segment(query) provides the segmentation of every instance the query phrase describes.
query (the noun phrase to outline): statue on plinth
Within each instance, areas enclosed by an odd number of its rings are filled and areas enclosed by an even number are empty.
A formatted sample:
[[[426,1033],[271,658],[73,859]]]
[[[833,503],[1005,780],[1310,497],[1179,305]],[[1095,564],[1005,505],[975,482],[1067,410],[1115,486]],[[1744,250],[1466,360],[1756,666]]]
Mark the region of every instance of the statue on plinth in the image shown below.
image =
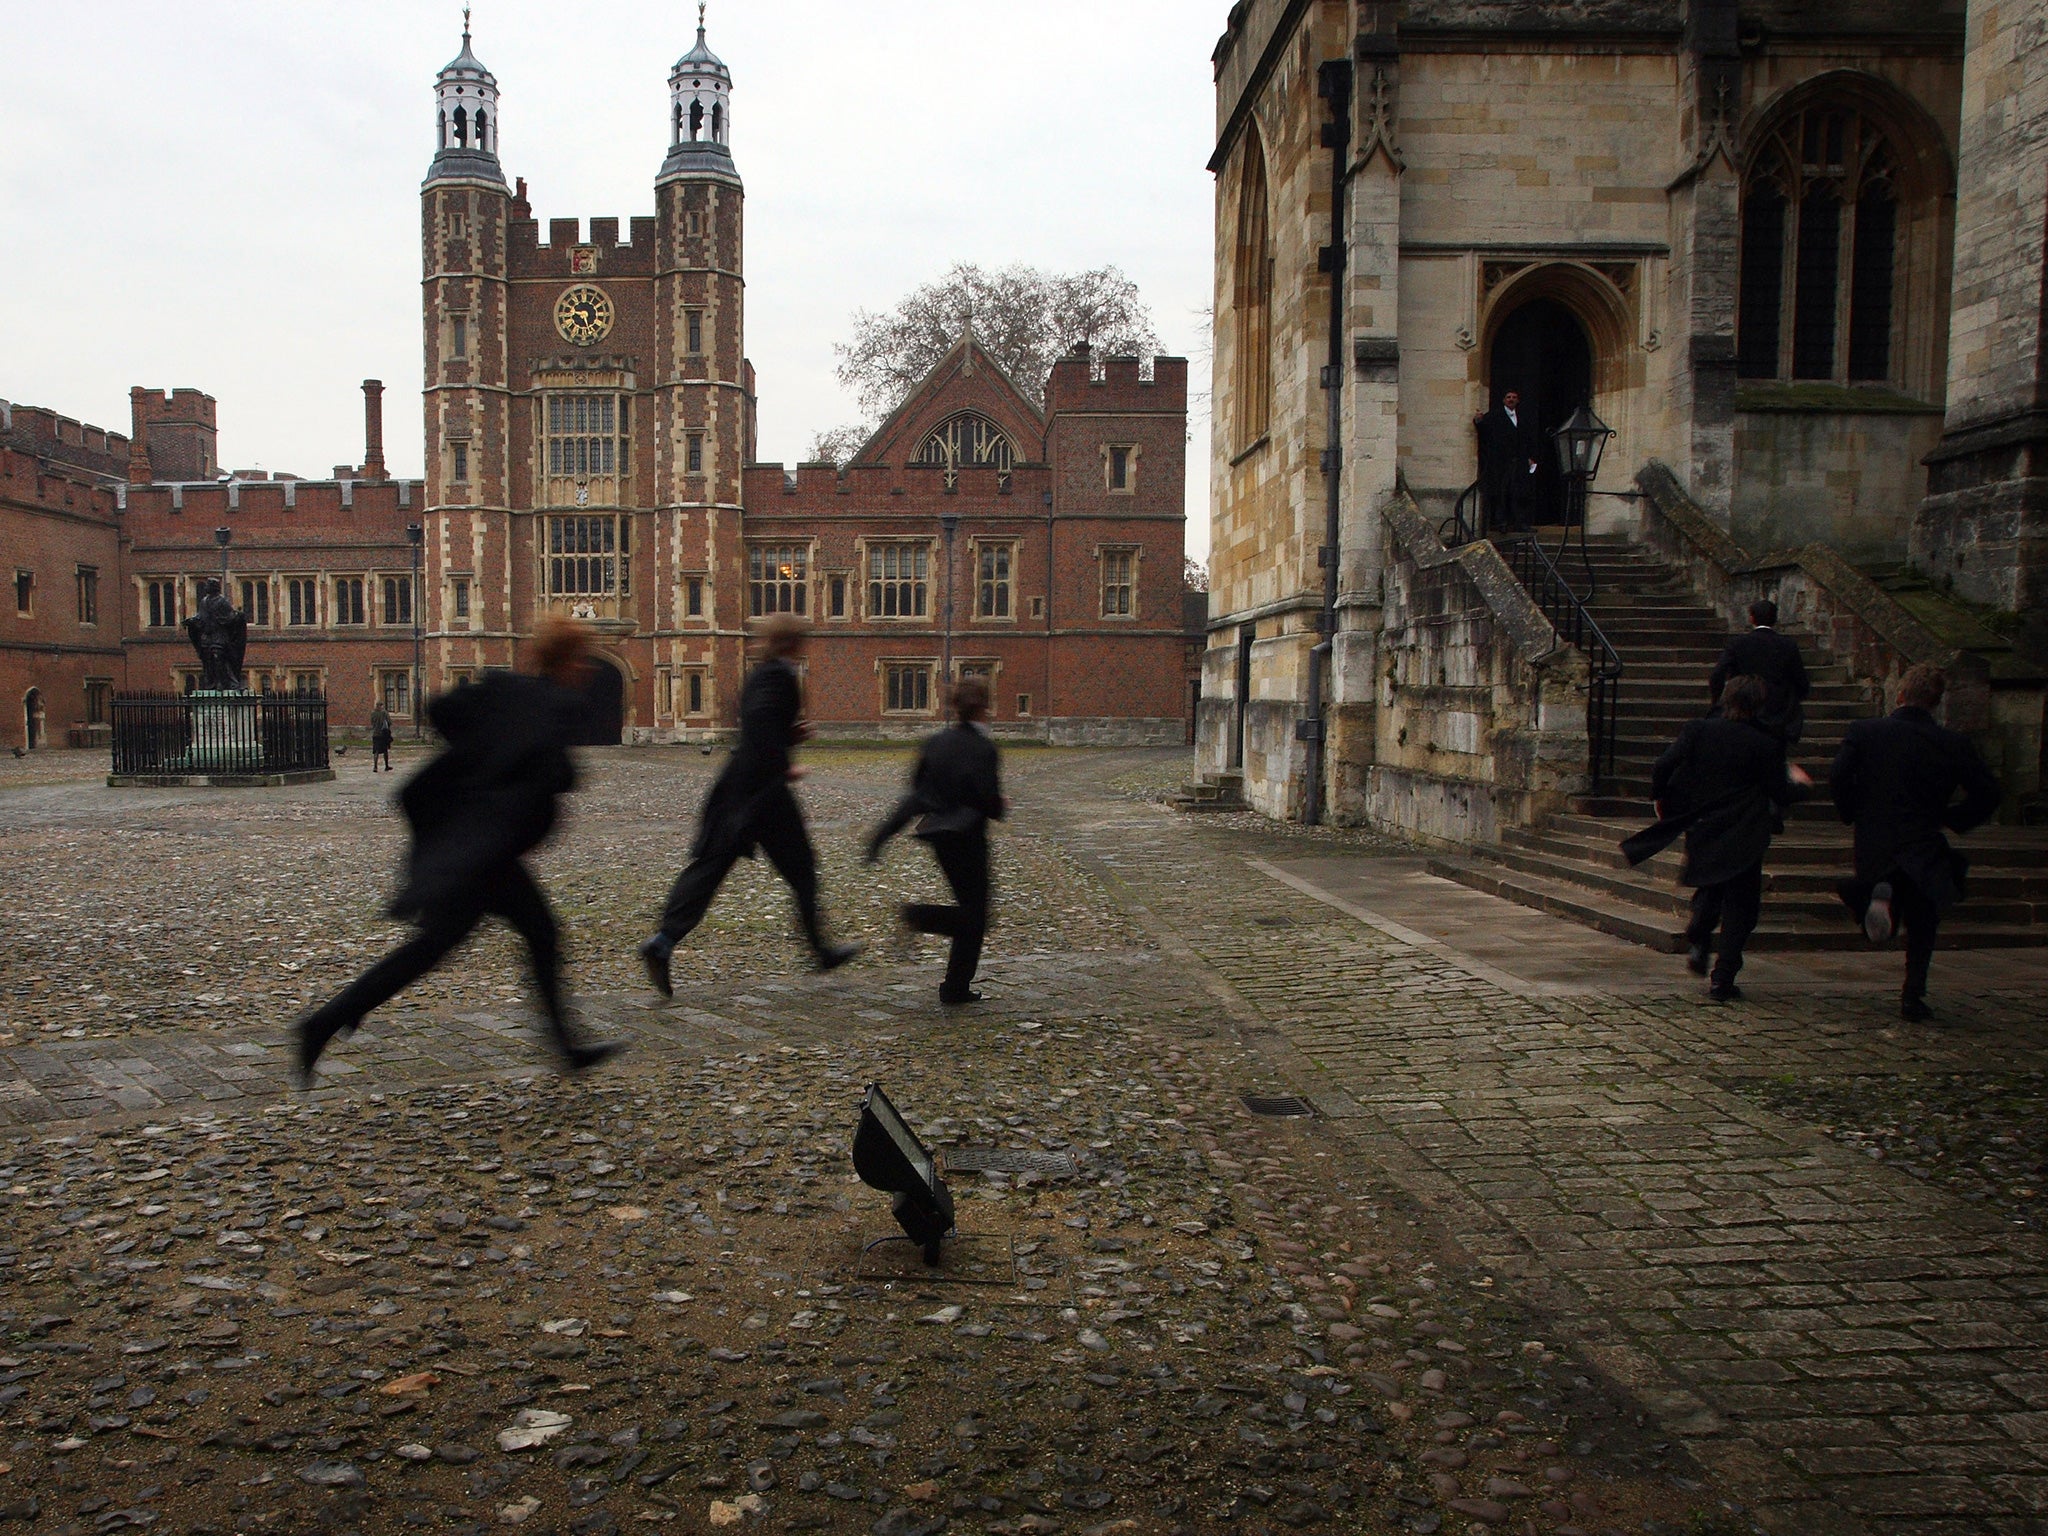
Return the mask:
[[[203,668],[198,690],[204,692],[246,692],[241,669],[246,647],[247,618],[224,593],[219,580],[210,578],[203,583],[197,612],[183,622]]]

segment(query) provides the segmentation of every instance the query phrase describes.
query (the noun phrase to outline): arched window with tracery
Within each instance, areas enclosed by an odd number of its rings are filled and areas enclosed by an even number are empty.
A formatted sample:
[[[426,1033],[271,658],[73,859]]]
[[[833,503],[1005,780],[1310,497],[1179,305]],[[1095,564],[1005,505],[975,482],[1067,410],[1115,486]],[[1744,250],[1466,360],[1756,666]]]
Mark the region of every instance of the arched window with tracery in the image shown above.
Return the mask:
[[[1240,175],[1233,269],[1232,312],[1234,351],[1231,387],[1236,446],[1242,450],[1257,441],[1269,428],[1272,396],[1271,325],[1273,274],[1268,189],[1264,152],[1255,131],[1246,131]]]
[[[927,436],[913,462],[922,465],[942,466],[946,469],[945,483],[949,488],[957,484],[959,470],[964,467],[991,467],[1006,481],[1015,463],[1014,448],[1007,436],[992,421],[976,413],[968,412],[953,416]]]
[[[1845,382],[1895,382],[1899,372],[1898,319],[1902,246],[1902,151],[1895,128],[1852,103],[1819,99],[1780,115],[1768,127],[1750,157],[1743,192],[1737,369],[1742,378]]]

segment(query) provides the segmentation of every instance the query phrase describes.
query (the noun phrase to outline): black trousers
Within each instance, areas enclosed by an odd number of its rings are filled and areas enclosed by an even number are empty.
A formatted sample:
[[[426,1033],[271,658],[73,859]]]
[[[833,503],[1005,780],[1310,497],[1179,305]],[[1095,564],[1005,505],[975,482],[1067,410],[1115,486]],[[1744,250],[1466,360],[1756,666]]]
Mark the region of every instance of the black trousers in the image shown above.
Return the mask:
[[[1924,1001],[1931,961],[1936,945],[1941,912],[1938,906],[1909,876],[1895,869],[1883,879],[1892,887],[1892,913],[1895,927],[1903,932],[1906,955],[1902,1000]],[[1837,890],[1860,924],[1875,885],[1848,880]]]
[[[545,896],[526,868],[516,861],[490,873],[459,896],[420,913],[415,935],[374,965],[315,1014],[311,1023],[326,1036],[358,1026],[366,1015],[419,979],[468,938],[486,915],[505,920],[524,940],[529,954],[535,991],[544,1011],[548,1035],[559,1050],[571,1043],[561,988],[561,959],[558,927]]]
[[[927,840],[958,905],[908,904],[902,909],[905,922],[920,932],[949,936],[951,941],[948,963],[940,991],[943,999],[962,1000],[970,990],[978,967],[988,926],[991,885],[989,844],[985,827],[968,832],[936,834]]]
[[[770,804],[756,819],[751,831],[754,843],[792,892],[803,933],[814,953],[823,954],[826,944],[820,925],[816,857],[799,809],[791,796],[786,805]],[[660,930],[672,943],[680,941],[701,923],[723,881],[746,849],[743,839],[717,838],[679,873],[668,895]]]
[[[1697,887],[1691,899],[1692,919],[1685,933],[1689,944],[1698,948],[1711,944],[1717,925],[1721,931],[1711,978],[1717,984],[1732,983],[1743,963],[1743,949],[1759,922],[1764,871],[1760,860],[1727,880]]]

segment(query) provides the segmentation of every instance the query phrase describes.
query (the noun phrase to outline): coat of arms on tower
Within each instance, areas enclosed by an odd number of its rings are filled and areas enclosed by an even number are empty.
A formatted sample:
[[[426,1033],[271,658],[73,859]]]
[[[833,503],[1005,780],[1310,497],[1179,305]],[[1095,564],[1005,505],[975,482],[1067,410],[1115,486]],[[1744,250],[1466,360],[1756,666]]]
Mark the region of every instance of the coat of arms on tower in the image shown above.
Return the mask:
[[[596,274],[598,267],[598,252],[595,246],[577,246],[570,249],[570,269],[572,275],[587,275]]]

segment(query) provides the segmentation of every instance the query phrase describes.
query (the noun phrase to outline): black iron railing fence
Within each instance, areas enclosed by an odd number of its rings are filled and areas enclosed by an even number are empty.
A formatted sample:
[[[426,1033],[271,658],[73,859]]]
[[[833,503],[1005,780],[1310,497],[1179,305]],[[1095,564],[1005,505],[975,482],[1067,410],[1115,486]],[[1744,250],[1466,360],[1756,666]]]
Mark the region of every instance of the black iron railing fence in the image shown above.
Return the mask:
[[[1624,668],[1620,655],[1595,622],[1587,607],[1590,591],[1582,598],[1565,580],[1551,554],[1534,535],[1522,535],[1500,540],[1495,544],[1517,578],[1565,641],[1584,651],[1589,660],[1590,688],[1588,701],[1589,771],[1597,794],[1615,775],[1616,739],[1619,687]]]
[[[199,693],[184,695],[116,695],[112,707],[113,772],[121,777],[262,775],[323,770],[329,767],[327,700],[317,695]]]
[[[1456,498],[1453,514],[1439,526],[1439,539],[1447,548],[1457,548],[1481,537],[1481,482],[1476,479]]]

